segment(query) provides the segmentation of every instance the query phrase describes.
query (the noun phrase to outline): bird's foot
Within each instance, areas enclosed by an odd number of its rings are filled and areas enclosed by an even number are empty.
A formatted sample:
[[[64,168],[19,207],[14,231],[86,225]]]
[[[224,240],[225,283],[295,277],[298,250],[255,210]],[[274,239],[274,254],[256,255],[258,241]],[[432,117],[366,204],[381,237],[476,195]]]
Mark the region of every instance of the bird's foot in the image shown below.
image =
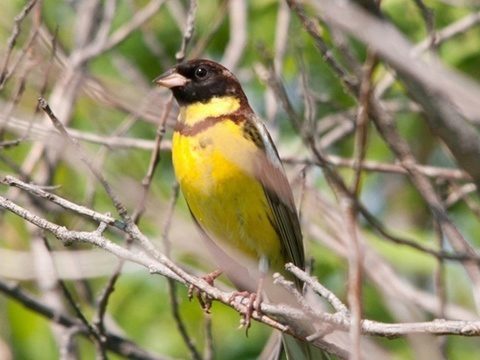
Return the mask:
[[[193,285],[188,286],[188,299],[191,301],[194,296],[197,298],[202,308],[206,313],[210,313],[210,311],[212,304],[212,299],[207,295]],[[219,277],[222,273],[222,271],[218,269],[214,271],[201,277],[202,279],[213,287],[215,279]]]
[[[245,310],[241,314],[242,316],[240,322],[240,328],[245,328],[246,334],[248,337],[248,331],[251,325],[252,316],[255,310],[259,315],[260,311],[261,297],[261,293],[244,291],[235,291],[231,296],[229,300],[230,303],[233,303],[238,296],[242,298],[241,302],[243,303],[245,298],[246,300]]]

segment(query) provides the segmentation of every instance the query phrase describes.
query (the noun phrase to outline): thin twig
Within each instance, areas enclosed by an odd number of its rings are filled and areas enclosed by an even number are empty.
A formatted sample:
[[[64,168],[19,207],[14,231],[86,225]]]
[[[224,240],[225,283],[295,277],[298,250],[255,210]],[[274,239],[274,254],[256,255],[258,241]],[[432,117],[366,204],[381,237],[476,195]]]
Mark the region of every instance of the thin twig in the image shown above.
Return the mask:
[[[214,358],[214,346],[212,328],[212,317],[210,313],[205,313],[204,316],[204,323],[205,339],[205,343],[204,354],[203,356],[204,360],[213,360]]]
[[[0,292],[15,300],[28,309],[66,328],[79,328],[84,336],[88,334],[87,330],[83,326],[77,318],[73,318],[55,310],[21,289],[17,285],[8,283],[0,280]],[[105,347],[110,350],[120,355],[131,359],[144,360],[167,360],[166,358],[148,353],[139,347],[131,341],[116,335],[108,333],[106,336]]]
[[[102,214],[90,209],[67,200],[59,196],[43,190],[40,186],[24,182],[12,176],[7,175],[6,177],[0,180],[1,183],[11,186],[13,186],[28,192],[38,197],[40,197],[52,202],[62,207],[62,208],[71,210],[78,214],[80,214],[90,218],[95,221],[105,223],[116,227],[121,230],[125,228],[125,225],[121,221],[114,218],[107,214]]]
[[[106,39],[102,41],[94,42],[90,43],[89,46],[83,48],[75,54],[72,60],[73,64],[78,64],[83,63],[105,52],[110,50],[118,45],[126,39],[133,32],[140,27],[147,21],[156,14],[160,7],[164,4],[165,0],[151,0],[146,6],[136,12],[129,22],[126,23],[119,28]]]
[[[307,32],[311,35],[314,40],[314,43],[322,55],[326,63],[330,65],[332,69],[349,91],[356,93],[358,89],[358,83],[334,57],[332,52],[329,48],[319,31],[319,27],[312,20],[308,18],[302,6],[295,0],[287,0],[287,3],[292,11],[295,12],[302,22]]]
[[[345,212],[346,224],[349,242],[348,269],[348,298],[351,312],[352,324],[350,331],[351,349],[350,347],[350,360],[359,360],[362,358],[361,354],[361,335],[362,301],[362,275],[363,249],[360,243],[358,232],[358,209],[356,205],[356,201],[352,201],[349,196],[342,198],[341,203],[344,204]],[[362,73],[362,77],[359,90],[359,102],[356,123],[354,165],[354,177],[351,189],[350,191],[357,200],[360,196],[362,171],[361,166],[366,155],[367,146],[369,111],[369,107],[372,90],[372,76],[376,63],[376,55],[371,51],[367,49],[367,58]]]
[[[178,302],[176,282],[173,279],[169,278],[167,280],[169,293],[169,297],[172,310],[172,314],[180,334],[190,353],[192,359],[201,360],[202,358],[192,339],[188,333],[186,325],[181,316]],[[176,181],[172,187],[172,192],[171,201],[168,207],[162,234],[162,240],[165,250],[166,256],[170,256],[171,251],[171,247],[169,239],[169,234],[174,211],[179,195],[179,186]]]
[[[121,258],[112,274],[109,278],[106,284],[103,288],[98,298],[96,312],[93,321],[93,323],[100,334],[103,336],[105,335],[107,330],[104,322],[109,300],[112,293],[114,292],[116,283],[121,274],[125,261]]]
[[[66,130],[70,135],[74,139],[105,146],[111,148],[119,148],[147,150],[153,150],[155,145],[154,141],[144,139],[118,136],[114,134],[110,135],[100,135],[95,133],[82,131],[71,128],[66,128]],[[10,120],[6,126],[7,129],[19,132],[24,132],[28,130],[31,123],[31,126],[28,137],[24,140],[31,138],[48,139],[56,135],[52,133],[50,129],[43,125],[33,123],[13,117],[11,117]],[[161,150],[167,150],[171,148],[171,144],[170,140],[164,140],[161,145]],[[0,121],[4,121],[4,119],[0,114]]]
[[[226,67],[232,71],[234,71],[239,62],[247,44],[247,18],[248,20],[247,11],[247,1],[232,0],[228,2],[229,22],[230,29],[229,30],[229,40],[225,48],[224,54],[221,62]]]
[[[348,237],[348,300],[351,316],[351,325],[349,330],[350,346],[350,360],[362,360],[361,343],[361,330],[362,308],[362,275],[363,249],[360,243],[358,232],[357,213],[357,209],[354,201],[347,197],[341,199],[342,208],[344,209],[346,230]]]
[[[185,60],[187,48],[193,36],[196,14],[198,5],[196,0],[190,0],[185,29],[183,36],[181,45],[180,49],[175,56],[177,63],[179,63]]]
[[[362,78],[359,91],[359,103],[356,121],[355,148],[354,165],[354,178],[351,191],[358,199],[360,190],[362,164],[365,158],[367,149],[368,125],[368,118],[370,99],[373,90],[372,81],[372,76],[376,63],[376,57],[374,53],[368,50],[367,55],[367,59],[364,66]]]
[[[19,103],[21,99],[26,88],[27,77],[37,64],[32,57],[28,57],[28,59],[25,66],[23,67],[18,75],[17,85],[8,103],[4,107],[1,115],[5,120],[0,127],[0,138],[3,138],[5,128],[8,123],[8,121],[15,108]],[[39,30],[35,28],[32,33],[23,51],[26,53],[30,50],[33,45]],[[16,63],[11,71],[13,72],[17,65]],[[24,139],[26,136],[24,133],[20,141]],[[20,62],[23,57],[23,53],[18,61]]]
[[[430,47],[434,45],[435,43],[435,15],[433,9],[428,7],[424,2],[423,0],[413,0],[416,5],[420,11],[422,17],[425,23],[428,36],[430,44]]]
[[[220,4],[218,5],[215,13],[214,18],[210,23],[210,27],[207,29],[206,33],[196,40],[190,53],[191,58],[197,58],[202,55],[205,49],[214,37],[220,27],[223,23],[226,17],[228,8],[229,0],[221,0]]]
[[[133,221],[137,223],[145,210],[146,202],[152,181],[157,167],[160,161],[161,148],[161,144],[165,134],[166,130],[166,121],[171,111],[174,97],[170,96],[165,105],[163,113],[159,121],[159,124],[156,133],[155,144],[153,150],[151,154],[150,160],[147,172],[145,176],[142,181],[142,192],[139,204],[135,210],[132,216]]]
[[[54,61],[57,53],[58,37],[58,26],[57,26],[52,37],[51,42],[51,48],[50,57],[45,71],[44,72],[44,76],[42,85],[40,87],[39,96],[44,97],[47,91],[48,84],[51,72],[54,67]],[[33,118],[31,122],[30,120],[30,125],[26,133],[27,135],[30,129],[33,124]],[[35,109],[35,116],[40,110],[38,104]]]
[[[76,316],[87,330],[90,337],[95,344],[99,355],[98,359],[103,360],[107,359],[105,350],[104,345],[104,340],[96,330],[90,323],[86,318],[67,286],[65,282],[57,277],[57,282],[62,292],[64,297],[67,301],[70,306],[73,310]],[[46,248],[51,253],[51,248],[49,244],[46,236],[42,233],[42,238]]]
[[[348,308],[344,305],[336,295],[321,284],[313,277],[291,263],[287,263],[285,266],[286,270],[290,272],[303,282],[307,284],[314,291],[322,297],[326,299],[337,312],[347,315],[349,314]]]
[[[437,266],[435,270],[434,277],[435,291],[437,296],[438,302],[438,313],[441,318],[445,318],[445,311],[447,300],[447,295],[445,283],[445,272],[446,274],[445,259],[437,259]],[[445,245],[444,236],[441,227],[435,222],[435,229],[436,235],[439,251],[443,251]],[[447,359],[446,354],[446,339],[442,337],[439,341],[439,346],[444,359]]]
[[[115,290],[116,283],[118,280],[121,274],[125,264],[124,260],[120,259],[115,269],[111,275],[97,300],[97,305],[98,303],[96,314],[94,319],[94,323],[101,334],[105,333],[106,330],[104,324],[104,320],[110,297]],[[112,134],[112,135],[116,136],[124,134],[135,122],[138,118],[139,114],[135,113],[127,117],[124,121]],[[130,248],[133,242],[131,236],[126,235],[126,247]],[[107,153],[107,147],[103,147],[103,151],[100,155],[100,160],[103,160]],[[133,214],[132,219],[133,222],[139,221],[139,217],[137,218]],[[149,101],[149,97],[147,97],[144,104]],[[140,205],[141,209],[145,205]],[[155,144],[159,146],[161,144]]]
[[[2,90],[8,77],[13,71],[11,68],[9,71],[8,67],[11,55],[16,43],[17,39],[20,34],[21,30],[21,26],[23,21],[37,3],[37,0],[29,0],[22,9],[20,13],[14,18],[14,26],[11,34],[7,42],[7,50],[1,67],[0,76],[0,90]]]
[[[82,328],[76,326],[72,326],[65,331],[60,341],[59,350],[59,360],[66,360],[75,358],[75,347],[74,340],[76,335],[82,335]]]
[[[436,179],[438,178],[456,181],[462,180],[465,181],[470,181],[471,177],[462,170],[455,168],[448,168],[425,165],[421,165],[417,163],[414,165],[418,172],[426,176]],[[386,163],[370,160],[365,160],[359,165],[362,170],[367,171],[408,175],[408,171],[400,164],[394,164]],[[326,154],[325,157],[326,162],[332,165],[340,167],[353,168],[355,167],[355,160],[350,158],[341,157],[333,154]],[[320,165],[319,161],[290,157],[282,158],[283,163],[289,164]],[[456,198],[449,203],[453,203],[459,200]],[[469,191],[475,191],[475,189],[470,189],[469,185]]]
[[[120,202],[118,198],[111,188],[110,185],[100,171],[96,169],[91,160],[86,157],[78,142],[69,135],[64,126],[58,119],[53,112],[47,102],[44,98],[39,98],[39,106],[48,116],[57,130],[63,135],[66,140],[78,150],[78,154],[81,159],[102,185],[113,203],[117,211],[122,218],[126,223],[131,221],[130,217],[128,216],[127,211],[124,205]]]

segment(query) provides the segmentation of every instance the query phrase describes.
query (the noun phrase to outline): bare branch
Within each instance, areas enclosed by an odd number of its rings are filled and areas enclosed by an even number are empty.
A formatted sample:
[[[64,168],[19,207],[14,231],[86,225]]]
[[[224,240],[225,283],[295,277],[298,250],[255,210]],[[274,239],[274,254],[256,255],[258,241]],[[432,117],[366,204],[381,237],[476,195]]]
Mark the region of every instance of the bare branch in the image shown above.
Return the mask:
[[[29,0],[22,9],[20,13],[14,18],[14,26],[11,34],[7,42],[7,51],[4,57],[3,62],[0,68],[0,90],[4,87],[5,83],[9,76],[13,71],[8,69],[9,62],[18,37],[21,31],[21,25],[24,20],[36,4],[38,0]]]
[[[312,277],[302,270],[291,263],[289,263],[284,267],[293,274],[299,279],[306,283],[309,286],[319,295],[327,300],[337,312],[347,315],[349,314],[348,308],[342,303],[336,295],[326,288]]]
[[[190,0],[189,10],[188,11],[184,34],[182,38],[182,41],[180,49],[175,56],[177,62],[183,62],[186,56],[186,51],[189,44],[193,36],[195,27],[195,20],[197,8],[197,0]]]
[[[230,37],[227,45],[225,49],[223,58],[221,62],[228,68],[233,71],[234,71],[245,49],[247,42],[247,1],[241,0],[231,0],[228,2],[229,12],[229,22],[230,26],[229,35]]]
[[[123,259],[137,263],[143,266],[153,273],[158,273],[184,283],[192,284],[200,289],[213,298],[231,307],[240,312],[244,311],[248,301],[237,297],[232,300],[232,293],[218,290],[201,279],[192,276],[186,273],[164,256],[156,260],[149,256],[123,248],[115,244],[103,236],[101,231],[86,232],[69,230],[65,227],[59,226],[40,217],[0,196],[0,206],[14,213],[35,225],[52,233],[64,243],[83,242],[97,246]],[[398,336],[415,333],[426,333],[438,335],[450,334],[468,336],[480,336],[480,321],[456,321],[436,320],[431,322],[396,324],[389,324],[371,321],[363,320],[361,324],[362,333],[388,337]],[[284,319],[306,319],[303,312],[284,305],[277,305],[261,303],[261,315],[256,312],[252,313],[253,318],[268,325],[283,331],[292,331],[290,327],[286,327],[269,316],[280,316]],[[351,324],[351,319],[339,313],[332,315],[326,313],[315,311],[315,315],[318,321],[326,322],[344,330],[348,329]],[[313,278],[308,282],[316,282]]]
[[[82,335],[87,335],[87,331],[78,320],[58,312],[47,306],[42,302],[36,299],[31,295],[23,291],[17,286],[1,281],[0,282],[0,291],[13,299],[14,299],[30,310],[58,324],[71,329],[78,329]],[[108,333],[106,336],[105,344],[106,348],[118,354],[132,359],[143,360],[167,360],[167,358],[158,356],[151,354],[140,348],[131,341],[116,335]]]
[[[454,168],[446,168],[426,165],[414,164],[418,172],[426,176],[433,178],[440,178],[455,181],[467,181],[471,180],[470,176],[462,170]],[[359,164],[362,170],[366,171],[397,174],[408,174],[407,170],[402,166],[397,164],[384,163],[371,160],[366,160]],[[353,168],[355,167],[355,163],[354,159],[346,158],[331,154],[329,154],[324,157],[329,164],[340,167]],[[293,157],[283,158],[283,162],[289,164],[320,165],[317,161],[308,159],[301,159]],[[468,186],[471,191],[475,191],[475,188],[471,189],[472,183]]]
[[[105,52],[110,50],[125,40],[133,32],[143,25],[147,21],[156,14],[160,7],[164,4],[165,0],[151,0],[145,7],[135,13],[131,20],[123,25],[107,38],[105,33],[100,34],[96,41],[89,44],[89,46],[80,49],[77,53],[73,54],[72,64],[78,64],[83,63]],[[106,17],[102,29],[110,28],[109,27],[110,18]]]
[[[11,176],[6,176],[5,178],[0,180],[0,182],[10,186],[14,186],[30,193],[36,196],[43,198],[56,204],[62,207],[73,211],[78,214],[86,216],[97,222],[99,222],[114,226],[120,229],[124,229],[125,227],[122,222],[108,215],[99,213],[83,206],[78,205],[61,197],[51,193],[47,192],[40,187],[32,184],[28,184]]]

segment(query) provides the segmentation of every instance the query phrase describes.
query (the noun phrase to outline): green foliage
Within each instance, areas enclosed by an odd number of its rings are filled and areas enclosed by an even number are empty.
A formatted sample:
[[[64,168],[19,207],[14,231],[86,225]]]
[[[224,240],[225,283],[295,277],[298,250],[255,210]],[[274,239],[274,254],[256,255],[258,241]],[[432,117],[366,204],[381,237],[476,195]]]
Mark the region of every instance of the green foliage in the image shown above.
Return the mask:
[[[6,312],[5,317],[10,325],[9,330],[9,342],[11,343],[14,353],[13,355],[15,359],[34,359],[44,360],[58,358],[58,349],[53,338],[49,321],[33,313],[14,301],[8,300],[6,306]]]

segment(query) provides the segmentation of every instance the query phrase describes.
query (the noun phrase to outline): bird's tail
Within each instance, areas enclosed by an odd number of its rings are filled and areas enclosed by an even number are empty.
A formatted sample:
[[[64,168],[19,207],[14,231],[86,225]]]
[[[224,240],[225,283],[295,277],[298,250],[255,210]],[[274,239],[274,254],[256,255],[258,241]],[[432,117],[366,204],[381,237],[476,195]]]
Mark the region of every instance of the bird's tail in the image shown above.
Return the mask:
[[[316,347],[311,344],[305,342],[297,339],[289,335],[274,331],[258,360],[334,360],[335,357]]]
[[[289,335],[285,334],[282,337],[283,351],[286,360],[333,360],[333,357],[324,351],[316,347],[311,344],[297,339]]]

